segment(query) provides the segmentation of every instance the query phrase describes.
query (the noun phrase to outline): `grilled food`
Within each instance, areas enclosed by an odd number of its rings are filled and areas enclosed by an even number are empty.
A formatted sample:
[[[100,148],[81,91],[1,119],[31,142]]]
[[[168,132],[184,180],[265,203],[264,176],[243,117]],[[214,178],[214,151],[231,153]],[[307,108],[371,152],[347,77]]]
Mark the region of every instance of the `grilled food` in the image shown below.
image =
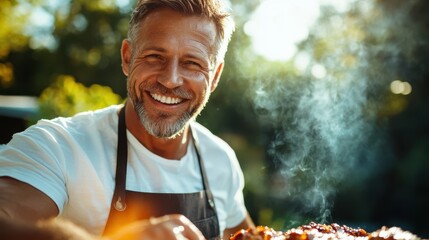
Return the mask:
[[[334,223],[328,225],[326,224],[320,224],[311,222],[307,225],[303,225],[286,231],[277,231],[267,226],[257,226],[256,228],[242,229],[230,237],[230,240],[341,240],[409,240],[416,240],[420,238],[413,234],[396,227],[389,228],[385,227],[371,233],[367,233],[364,229],[358,228],[357,229],[349,227],[345,225],[341,225]]]

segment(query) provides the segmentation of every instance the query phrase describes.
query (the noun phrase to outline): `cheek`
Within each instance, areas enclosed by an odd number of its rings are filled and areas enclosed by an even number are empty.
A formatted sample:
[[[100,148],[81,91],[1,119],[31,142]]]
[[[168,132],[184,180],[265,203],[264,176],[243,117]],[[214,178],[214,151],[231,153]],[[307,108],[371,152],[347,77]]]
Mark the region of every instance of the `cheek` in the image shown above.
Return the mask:
[[[210,94],[210,85],[208,81],[206,80],[202,81],[198,81],[198,83],[195,83],[194,88],[194,90],[197,96],[198,96],[199,102],[203,101],[207,101],[206,100]]]
[[[134,100],[138,100],[140,101],[142,97],[142,94],[140,89],[141,81],[138,80],[140,79],[134,70],[130,72],[127,82],[128,81],[127,87],[128,89],[128,93],[132,99],[133,98]]]
[[[195,88],[200,90],[201,91],[207,91],[205,90],[210,89],[211,84],[210,77],[206,75],[202,74],[198,75],[200,76],[194,78],[193,81],[194,86]]]

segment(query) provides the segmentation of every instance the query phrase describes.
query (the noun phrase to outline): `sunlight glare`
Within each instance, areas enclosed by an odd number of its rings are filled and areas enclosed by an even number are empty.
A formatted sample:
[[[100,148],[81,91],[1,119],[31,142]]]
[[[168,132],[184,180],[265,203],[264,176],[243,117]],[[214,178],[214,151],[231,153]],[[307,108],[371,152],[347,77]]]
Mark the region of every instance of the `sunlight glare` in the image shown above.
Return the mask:
[[[391,82],[390,87],[391,92],[395,94],[409,95],[412,91],[412,87],[410,83],[405,81],[397,80],[395,80]]]
[[[322,65],[318,64],[316,64],[312,67],[311,71],[312,75],[316,78],[320,79],[324,78],[327,74],[326,68]]]
[[[307,38],[310,28],[318,18],[320,13],[320,6],[325,4],[332,5],[338,12],[347,11],[349,4],[355,0],[344,0],[340,1],[330,0],[303,0],[299,1],[289,0],[264,0],[255,11],[248,22],[244,26],[245,33],[252,38],[252,44],[255,52],[272,61],[285,61],[290,59],[296,54],[297,50],[296,44]]]

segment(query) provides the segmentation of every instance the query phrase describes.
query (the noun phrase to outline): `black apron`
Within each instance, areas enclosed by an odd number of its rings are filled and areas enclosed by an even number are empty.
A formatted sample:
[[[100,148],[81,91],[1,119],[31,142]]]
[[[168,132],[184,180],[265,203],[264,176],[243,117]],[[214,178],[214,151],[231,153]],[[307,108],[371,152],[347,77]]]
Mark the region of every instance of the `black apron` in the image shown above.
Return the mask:
[[[193,193],[151,193],[130,191],[126,190],[127,149],[127,144],[125,120],[125,106],[120,111],[119,115],[118,130],[118,139],[117,162],[114,194],[112,199],[110,211],[103,235],[107,236],[111,235],[125,225],[139,220],[148,219],[152,217],[159,217],[168,214],[181,214],[185,216],[198,227],[206,239],[220,239],[220,233],[219,224],[212,194],[209,187],[205,170],[201,157],[198,150],[198,140],[194,134],[192,134],[194,144],[197,155],[203,182],[204,190]]]

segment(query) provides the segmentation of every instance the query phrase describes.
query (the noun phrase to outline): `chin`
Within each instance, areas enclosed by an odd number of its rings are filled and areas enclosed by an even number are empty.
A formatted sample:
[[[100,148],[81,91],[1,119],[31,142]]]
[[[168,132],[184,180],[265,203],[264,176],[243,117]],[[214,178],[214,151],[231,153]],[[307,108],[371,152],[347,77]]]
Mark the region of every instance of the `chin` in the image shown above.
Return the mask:
[[[141,121],[141,122],[144,127],[149,134],[155,137],[159,138],[170,139],[174,139],[179,136],[186,130],[190,120],[189,118],[183,118],[176,121],[157,120],[157,121],[148,120],[145,118],[140,117]]]

